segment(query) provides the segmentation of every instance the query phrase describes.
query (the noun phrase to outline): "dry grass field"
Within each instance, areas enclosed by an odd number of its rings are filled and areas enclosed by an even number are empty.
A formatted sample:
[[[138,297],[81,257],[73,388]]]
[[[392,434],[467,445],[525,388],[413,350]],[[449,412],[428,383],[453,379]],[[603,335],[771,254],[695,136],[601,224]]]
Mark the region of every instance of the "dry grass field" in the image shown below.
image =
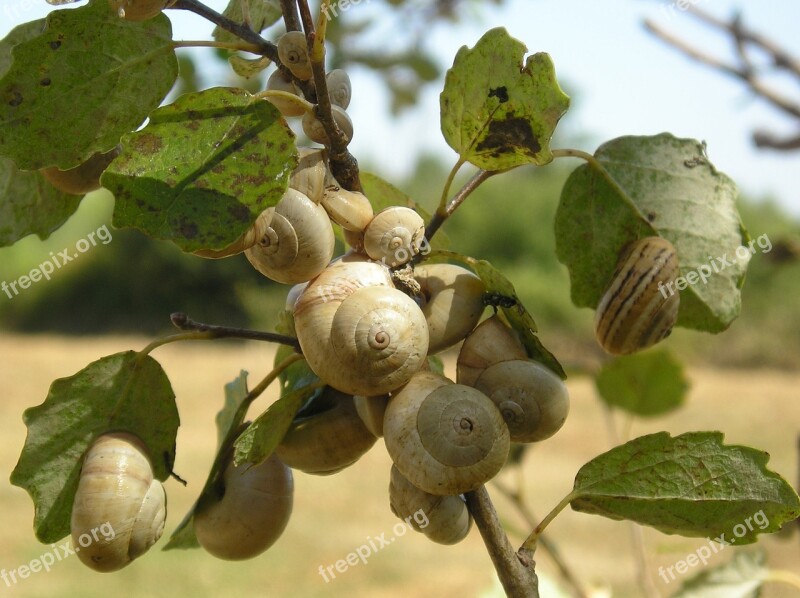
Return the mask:
[[[160,552],[164,540],[129,568],[114,574],[93,573],[73,556],[10,587],[0,580],[0,594],[24,597],[188,596],[353,597],[479,597],[493,586],[493,571],[476,529],[459,545],[444,548],[411,531],[328,583],[318,574],[319,565],[328,566],[376,536],[392,537],[396,520],[388,509],[387,491],[390,462],[381,441],[354,466],[332,477],[295,476],[296,491],[293,517],[284,535],[273,548],[255,560],[239,563],[221,562],[200,551]],[[0,339],[0,382],[3,400],[0,404],[0,504],[0,569],[13,570],[51,549],[38,543],[32,533],[33,506],[27,494],[7,482],[26,436],[21,414],[25,408],[43,402],[52,379],[72,375],[93,360],[113,352],[144,347],[147,339],[130,337],[75,338],[7,335]],[[800,372],[690,370],[692,389],[688,405],[670,417],[632,424],[631,437],[663,429],[675,434],[691,430],[723,430],[728,442],[759,447],[771,453],[770,467],[795,482],[798,469],[797,439],[800,428]],[[170,376],[182,416],[175,471],[190,483],[186,488],[172,480],[165,483],[169,497],[168,535],[175,528],[201,487],[213,456],[215,440],[214,415],[222,403],[222,386],[244,369],[254,384],[269,370],[274,349],[266,344],[219,342],[171,345],[153,353]],[[564,429],[551,440],[529,452],[525,461],[526,487],[531,508],[541,517],[571,489],[575,473],[582,464],[611,446],[604,415],[587,380],[569,381],[573,411]],[[629,525],[566,510],[548,530],[571,567],[587,582],[612,585],[615,597],[638,596]],[[706,541],[668,536],[644,529],[646,556],[656,585],[665,597],[677,589],[678,581],[666,585],[657,576],[658,565],[669,566],[693,552]],[[800,532],[786,538],[764,537],[760,543],[774,567],[800,573]],[[510,504],[497,497],[498,511],[511,528],[525,528]],[[763,595],[767,598],[798,596],[797,589],[771,584]],[[552,562],[543,554],[538,555],[540,570],[553,579],[556,575]],[[259,411],[276,398],[272,390],[253,407]],[[729,559],[736,549],[727,547],[713,562]]]

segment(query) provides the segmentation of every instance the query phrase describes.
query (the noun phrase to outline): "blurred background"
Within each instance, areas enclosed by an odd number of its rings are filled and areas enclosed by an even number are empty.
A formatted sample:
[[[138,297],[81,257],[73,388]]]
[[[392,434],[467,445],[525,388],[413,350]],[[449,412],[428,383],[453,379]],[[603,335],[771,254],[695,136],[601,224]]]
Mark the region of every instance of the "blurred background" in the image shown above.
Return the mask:
[[[698,62],[657,37],[643,22],[728,65],[739,66],[800,106],[799,78],[758,47],[744,64],[734,34],[692,14],[688,6],[766,37],[799,60],[800,4],[786,0],[760,4],[719,0],[566,2],[522,0],[361,0],[331,22],[330,67],[346,67],[353,78],[354,100],[349,110],[357,130],[351,148],[363,169],[383,176],[428,209],[434,209],[454,156],[439,133],[439,91],[457,48],[473,44],[489,27],[504,26],[531,50],[551,53],[562,86],[573,100],[552,145],[593,151],[603,141],[625,134],[655,134],[663,131],[707,141],[709,158],[740,185],[740,215],[753,238],[768,234],[774,250],[753,255],[743,293],[741,317],[720,336],[677,330],[665,344],[689,366],[690,404],[669,418],[635,423],[635,435],[657,430],[721,429],[733,440],[770,451],[772,468],[796,483],[800,401],[800,149],[791,147],[800,119],[749,87],[746,79]],[[69,375],[112,351],[142,348],[151,337],[170,332],[169,313],[181,310],[200,321],[273,330],[288,289],[263,278],[241,256],[215,261],[185,255],[170,243],[151,240],[135,231],[110,228],[113,197],[101,190],[86,197],[73,218],[46,240],[30,237],[0,251],[0,281],[11,281],[105,224],[114,237],[12,299],[0,293],[0,387],[6,400],[2,407],[2,469],[7,480],[24,440],[23,409],[42,402],[52,379]],[[141,596],[172,593],[228,595],[369,596],[477,596],[493,587],[491,568],[476,533],[456,548],[431,547],[422,537],[408,538],[328,585],[315,573],[318,564],[329,564],[395,524],[386,504],[388,459],[379,445],[360,464],[328,480],[299,475],[297,514],[278,547],[254,563],[221,564],[204,555],[158,554],[114,577],[83,572],[77,561],[0,591],[21,595],[98,596],[115,587]],[[562,159],[543,169],[526,168],[489,180],[444,226],[453,250],[490,261],[508,276],[539,325],[541,337],[569,369],[597,365],[603,358],[592,337],[592,311],[571,306],[567,271],[554,256],[553,220],[562,184],[577,162]],[[244,368],[260,378],[271,364],[272,348],[250,343],[222,342],[210,347],[168,347],[156,355],[172,378],[183,417],[176,470],[193,482],[188,490],[170,481],[173,525],[179,521],[212,458],[213,414],[222,402],[222,385]],[[564,431],[524,460],[537,511],[544,513],[569,490],[575,472],[585,461],[611,447],[603,412],[590,382],[577,374],[570,380],[574,412]],[[630,533],[625,525],[567,512],[552,530],[574,567],[599,587],[612,583],[615,596],[638,596]],[[10,532],[0,549],[0,567],[13,568],[42,553],[30,529],[32,506],[22,489],[0,486],[0,524]],[[232,74],[226,55],[212,50],[181,50],[181,78],[169,100],[189,91],[222,84],[262,89],[264,77],[245,81]],[[694,550],[698,543],[645,531],[650,564],[670,564]],[[44,16],[52,8],[42,0],[5,0],[0,8],[0,38],[17,24]],[[800,573],[800,536],[763,540],[770,557]],[[192,15],[170,11],[177,39],[208,39],[213,26]],[[500,498],[501,513],[514,525],[524,528]],[[797,596],[775,585],[767,596]],[[557,579],[556,569],[545,559],[545,575]],[[222,12],[227,2],[212,0],[207,4]],[[277,26],[264,34],[274,39],[280,32]],[[676,588],[661,584],[663,596]]]

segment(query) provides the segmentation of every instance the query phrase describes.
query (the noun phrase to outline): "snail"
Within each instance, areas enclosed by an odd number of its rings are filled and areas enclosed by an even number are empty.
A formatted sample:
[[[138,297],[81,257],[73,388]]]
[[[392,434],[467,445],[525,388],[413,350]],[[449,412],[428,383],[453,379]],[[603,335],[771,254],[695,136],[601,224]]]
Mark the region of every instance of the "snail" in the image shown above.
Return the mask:
[[[429,336],[429,354],[435,354],[463,340],[476,326],[484,309],[483,297],[485,292],[485,287],[479,278],[464,268],[451,264],[427,264],[414,267],[414,277],[420,285],[422,294],[427,299],[421,308],[428,324]]]
[[[679,267],[676,249],[669,241],[660,237],[646,237],[630,244],[623,252],[610,282],[597,307],[595,317],[595,331],[598,342],[610,354],[628,354],[650,347],[668,336],[677,320],[680,301],[677,291],[668,295],[666,291],[679,275]]]
[[[310,140],[321,144],[329,145],[330,141],[324,127],[313,110],[309,110],[304,115],[302,121],[302,126],[303,130]],[[338,105],[331,104],[331,113],[335,123],[343,134],[348,144],[352,140],[354,132],[352,121],[346,111]]]
[[[101,188],[100,176],[121,152],[121,147],[117,147],[105,153],[95,153],[86,161],[74,168],[66,170],[61,170],[56,167],[43,168],[39,171],[45,179],[57,189],[65,193],[76,195],[83,195]]]
[[[353,399],[356,410],[359,416],[369,431],[376,437],[383,437],[383,422],[386,408],[389,399],[389,395],[383,395],[371,397],[356,395]]]
[[[524,347],[515,334],[498,316],[494,315],[478,325],[466,338],[461,348],[457,362],[457,382],[469,386],[474,386],[478,378],[487,367],[501,361],[512,360],[524,360],[528,358]]]
[[[209,259],[219,259],[239,254],[256,245],[259,241],[266,234],[269,223],[268,219],[259,217],[249,229],[230,244],[221,249],[202,249],[194,250],[192,253],[197,256]]]
[[[331,103],[340,107],[343,109],[347,109],[350,103],[351,97],[351,83],[350,78],[346,71],[342,69],[334,69],[327,74],[326,81],[329,95]]]
[[[109,0],[110,6],[118,13],[120,17],[130,21],[142,21],[150,19],[160,14],[162,10],[174,4],[175,0]]]
[[[107,572],[119,570],[147,551],[162,536],[166,515],[166,496],[162,484],[153,477],[152,465],[145,446],[140,439],[130,433],[118,432],[101,435],[93,442],[85,455],[71,513],[71,532],[73,545],[78,547],[81,538],[94,532],[92,542],[87,545],[81,543],[76,552],[82,562],[96,571]],[[113,532],[98,538],[95,530],[109,525]]]
[[[419,307],[411,298],[393,287],[388,269],[381,264],[369,261],[364,255],[352,254],[332,263],[316,278],[312,280],[296,302],[294,312],[297,337],[310,368],[327,384],[347,394],[373,396],[387,393],[405,384],[426,360],[428,345],[427,325]]]
[[[278,40],[277,46],[279,59],[284,66],[289,69],[294,76],[303,81],[309,80],[312,76],[312,70],[308,52],[308,47],[305,34],[299,31],[289,31],[281,36]]]
[[[541,441],[554,435],[564,424],[569,412],[569,396],[566,386],[558,376],[545,366],[528,358],[524,348],[512,330],[496,315],[479,325],[466,339],[461,348],[457,362],[457,382],[467,384],[486,394],[498,407],[509,430],[511,440],[515,442],[528,442]]]
[[[276,69],[267,80],[266,89],[273,91],[283,91],[302,98],[303,94],[294,83],[293,81],[286,79],[284,74],[280,69]],[[275,106],[281,113],[284,117],[300,116],[305,113],[305,108],[302,103],[293,101],[287,98],[274,96],[266,99]]]
[[[429,539],[439,544],[450,545],[458,543],[466,537],[471,527],[472,519],[465,502],[460,496],[436,496],[418,489],[401,474],[394,464],[391,469],[389,490],[390,506],[394,514],[405,521],[417,531],[424,533]],[[417,520],[420,514],[424,516],[422,521]]]
[[[276,454],[289,466],[310,474],[327,475],[335,473],[353,464],[375,444],[377,437],[369,431],[357,413],[353,397],[327,387],[297,414],[290,427],[276,450]]]
[[[497,405],[509,430],[511,440],[515,442],[528,442],[541,441],[554,435],[564,424],[569,412],[569,396],[565,384],[556,374],[540,363],[528,359],[503,361],[490,366],[479,376],[474,387],[484,393]]]
[[[326,165],[326,153],[324,148],[298,148],[299,161],[290,178],[289,187],[294,189],[304,194],[315,203],[320,203],[325,190],[326,180],[328,176],[328,169]]]
[[[294,314],[294,309],[296,302],[299,297],[303,292],[308,285],[308,282],[303,282],[295,285],[291,287],[287,295],[285,303],[285,310],[290,313]]]
[[[257,270],[272,280],[286,284],[294,284],[310,280],[324,270],[333,256],[335,237],[327,214],[323,208],[298,191],[289,188],[277,205],[264,211],[259,217],[260,224],[265,230],[258,243],[245,251],[246,257]]]
[[[355,252],[364,254],[364,234],[362,230],[361,232],[355,231],[350,231],[346,229],[343,229],[343,234],[346,244]]]
[[[357,232],[364,231],[368,224],[372,221],[374,213],[370,201],[363,193],[351,191],[342,188],[334,178],[330,175],[327,180],[325,190],[321,199],[321,203],[331,219],[338,224],[345,230]]]
[[[382,261],[390,267],[396,267],[407,262],[419,253],[424,240],[425,228],[424,222],[421,216],[410,208],[399,206],[387,208],[376,214],[365,229],[364,246],[366,253],[374,260]]]
[[[198,541],[205,550],[217,558],[228,560],[241,560],[254,557],[266,550],[276,542],[287,526],[293,508],[293,472],[274,454],[258,465],[243,464],[235,467],[230,461],[224,469],[220,488],[202,498],[194,514],[194,528]]]
[[[384,438],[388,453],[400,472],[416,487],[435,495],[455,495],[474,490],[495,476],[506,462],[510,446],[509,431],[496,405],[483,393],[473,388],[455,383],[440,375],[430,372],[419,372],[401,389],[394,393],[387,406],[384,421]]]

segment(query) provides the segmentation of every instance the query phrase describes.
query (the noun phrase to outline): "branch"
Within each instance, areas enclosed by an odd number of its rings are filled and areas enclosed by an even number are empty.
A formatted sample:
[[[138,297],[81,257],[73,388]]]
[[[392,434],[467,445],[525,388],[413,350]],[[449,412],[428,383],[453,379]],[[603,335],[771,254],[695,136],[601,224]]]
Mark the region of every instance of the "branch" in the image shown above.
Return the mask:
[[[800,135],[788,138],[780,138],[771,133],[764,131],[755,131],[752,136],[754,144],[758,147],[787,151],[800,149]]]
[[[287,32],[292,31],[301,31],[302,27],[299,16],[296,0],[280,0],[280,4],[283,17]]]
[[[485,181],[489,178],[504,171],[499,170],[493,171],[479,170],[444,207],[437,210],[426,228],[425,237],[429,242],[442,225],[467,198],[473,192]]]
[[[532,552],[523,547],[516,553],[504,532],[485,486],[481,486],[476,490],[465,494],[467,506],[478,528],[506,594],[514,598],[539,598],[538,584]]]
[[[211,339],[224,338],[236,338],[272,342],[283,344],[293,347],[296,351],[301,352],[299,342],[296,338],[275,333],[223,326],[207,324],[196,322],[183,313],[177,312],[170,315],[170,318],[174,326],[181,330],[202,332],[209,334],[205,338]]]

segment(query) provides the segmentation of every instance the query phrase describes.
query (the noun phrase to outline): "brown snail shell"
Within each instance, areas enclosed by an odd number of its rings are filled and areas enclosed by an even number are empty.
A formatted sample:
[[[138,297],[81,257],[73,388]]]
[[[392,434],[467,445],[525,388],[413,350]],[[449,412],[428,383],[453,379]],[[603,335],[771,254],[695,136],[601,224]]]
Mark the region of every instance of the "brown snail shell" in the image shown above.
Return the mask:
[[[674,284],[679,274],[679,267],[677,253],[673,245],[663,237],[646,237],[632,243],[624,250],[609,284],[596,309],[595,322],[595,331],[598,342],[609,354],[628,354],[650,347],[668,336],[677,320],[680,298],[677,289],[670,294],[669,288],[675,289]]]
[[[475,386],[478,378],[489,366],[502,361],[513,360],[526,360],[528,357],[524,347],[516,335],[498,316],[494,315],[477,326],[466,338],[461,348],[457,362],[457,382],[469,386]]]

